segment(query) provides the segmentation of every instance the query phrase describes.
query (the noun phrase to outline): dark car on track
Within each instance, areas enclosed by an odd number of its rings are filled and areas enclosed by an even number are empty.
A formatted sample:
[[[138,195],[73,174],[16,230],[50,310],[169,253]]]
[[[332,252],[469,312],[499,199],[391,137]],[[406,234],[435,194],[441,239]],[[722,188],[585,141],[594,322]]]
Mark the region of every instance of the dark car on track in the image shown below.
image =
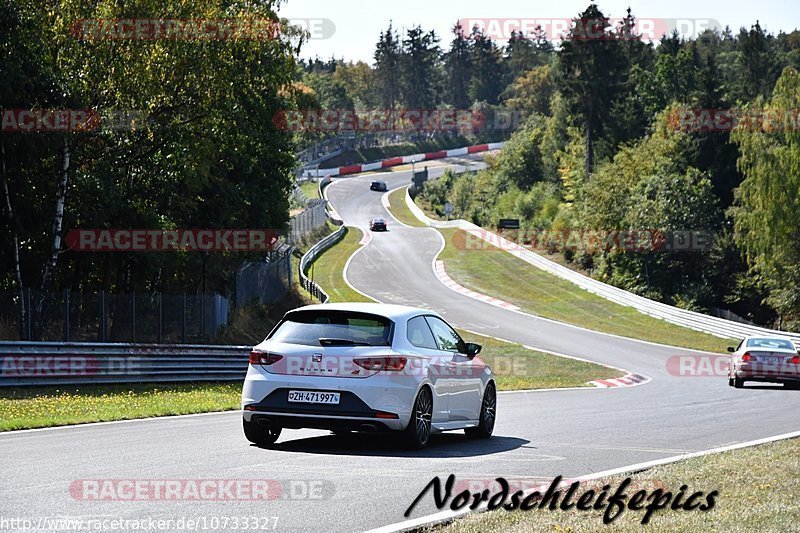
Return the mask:
[[[385,219],[381,217],[377,217],[370,220],[370,230],[375,231],[387,231],[388,229],[387,224]]]
[[[370,190],[375,191],[383,192],[387,191],[387,186],[385,182],[384,181],[376,180],[377,181],[372,181],[370,185]]]

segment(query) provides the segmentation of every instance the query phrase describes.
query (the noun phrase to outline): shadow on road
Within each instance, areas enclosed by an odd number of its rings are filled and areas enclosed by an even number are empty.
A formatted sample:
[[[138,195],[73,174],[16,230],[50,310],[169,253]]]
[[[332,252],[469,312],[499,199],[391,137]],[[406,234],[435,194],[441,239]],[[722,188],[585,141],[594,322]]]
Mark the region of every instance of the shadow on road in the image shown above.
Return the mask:
[[[742,389],[758,390],[781,391],[779,390],[800,391],[800,388],[794,388],[788,385],[782,385],[777,383],[773,384],[761,384],[745,383]]]
[[[432,435],[427,447],[421,450],[410,450],[403,447],[397,435],[387,434],[352,433],[339,435],[331,435],[284,441],[271,446],[271,450],[300,453],[359,456],[413,457],[422,458],[469,457],[488,455],[510,451],[531,443],[527,439],[513,437],[495,436],[488,439],[470,439],[459,433]]]

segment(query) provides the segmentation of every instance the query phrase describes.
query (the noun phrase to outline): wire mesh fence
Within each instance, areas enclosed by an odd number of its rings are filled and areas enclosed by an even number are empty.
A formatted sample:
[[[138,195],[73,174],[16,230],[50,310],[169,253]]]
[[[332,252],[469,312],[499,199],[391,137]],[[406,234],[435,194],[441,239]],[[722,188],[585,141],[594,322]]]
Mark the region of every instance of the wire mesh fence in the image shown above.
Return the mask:
[[[51,292],[43,295],[40,291],[27,288],[20,292],[0,292],[0,339],[73,342],[194,343],[209,342],[215,339],[221,327],[227,323],[231,301],[220,294],[109,293],[105,291],[91,292]]]
[[[158,292],[112,293],[104,291],[71,292],[67,290],[44,293],[26,287],[21,291],[0,291],[0,340],[52,341],[57,342],[105,342],[179,344],[193,344],[212,343],[217,339],[235,306],[243,306],[256,302],[271,304],[283,296],[292,286],[291,246],[282,244],[268,254],[262,262],[244,264],[237,273],[235,298],[220,294],[192,294],[188,293],[166,294]]]
[[[286,238],[288,243],[295,244],[299,242],[304,236],[322,226],[326,223],[327,217],[326,207],[327,203],[324,199],[313,199],[308,201],[307,208],[297,215],[291,218],[290,223],[290,228]]]

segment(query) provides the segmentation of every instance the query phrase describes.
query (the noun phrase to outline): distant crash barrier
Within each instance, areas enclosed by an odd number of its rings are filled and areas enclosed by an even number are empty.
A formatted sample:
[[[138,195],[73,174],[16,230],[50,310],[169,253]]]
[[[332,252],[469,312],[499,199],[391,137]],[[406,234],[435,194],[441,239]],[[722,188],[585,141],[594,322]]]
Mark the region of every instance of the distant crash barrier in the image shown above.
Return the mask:
[[[414,202],[407,190],[406,195],[406,204],[418,219],[429,226],[439,228],[456,228],[467,232],[471,238],[481,239],[545,271],[571,282],[587,291],[619,304],[630,307],[650,316],[678,325],[726,339],[740,339],[748,335],[783,335],[791,338],[796,346],[800,347],[800,333],[786,332],[740,323],[679,308],[651,300],[586,276],[545,258],[534,252],[497,234],[484,229],[465,220],[440,221],[429,218]]]
[[[324,303],[328,301],[329,297],[327,293],[316,283],[306,275],[307,267],[320,255],[326,250],[338,242],[343,237],[347,230],[345,226],[341,226],[337,231],[327,236],[318,242],[305,253],[300,262],[299,269],[299,274],[302,286],[314,297]]]
[[[0,341],[0,387],[68,385],[128,383],[188,382],[207,381],[240,381],[244,379],[249,363],[250,346],[174,345],[108,343],[79,343]]]
[[[320,178],[343,176],[346,175],[379,170],[396,166],[452,157],[464,156],[470,154],[480,153],[488,151],[497,150],[503,147],[506,143],[503,142],[499,143],[491,143],[459,148],[455,149],[401,156],[386,159],[370,163],[344,166],[335,168],[325,169],[305,170],[304,177],[311,177],[316,176]]]

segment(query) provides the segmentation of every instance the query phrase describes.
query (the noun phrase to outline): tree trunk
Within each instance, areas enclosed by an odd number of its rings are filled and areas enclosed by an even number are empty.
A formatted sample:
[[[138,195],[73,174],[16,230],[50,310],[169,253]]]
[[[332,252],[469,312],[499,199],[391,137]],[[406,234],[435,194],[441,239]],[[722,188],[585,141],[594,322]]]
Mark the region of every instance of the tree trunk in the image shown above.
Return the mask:
[[[593,103],[590,98],[585,130],[585,180],[588,181],[591,172],[592,162],[592,127]]]
[[[20,338],[23,339],[25,335],[27,320],[29,320],[29,311],[26,300],[24,296],[24,289],[21,271],[17,222],[15,218],[8,184],[5,147],[1,137],[0,139],[0,157],[2,160],[2,182],[4,198],[8,221],[12,236],[12,249],[16,282],[19,293],[20,331]]]
[[[61,247],[64,214],[71,155],[68,137],[65,136],[62,149],[62,167],[57,189],[56,204],[52,233],[52,247],[42,275],[40,293],[37,298],[35,320],[35,332],[34,336],[38,338],[41,334],[46,312],[47,296],[51,288],[52,281],[54,276]]]

